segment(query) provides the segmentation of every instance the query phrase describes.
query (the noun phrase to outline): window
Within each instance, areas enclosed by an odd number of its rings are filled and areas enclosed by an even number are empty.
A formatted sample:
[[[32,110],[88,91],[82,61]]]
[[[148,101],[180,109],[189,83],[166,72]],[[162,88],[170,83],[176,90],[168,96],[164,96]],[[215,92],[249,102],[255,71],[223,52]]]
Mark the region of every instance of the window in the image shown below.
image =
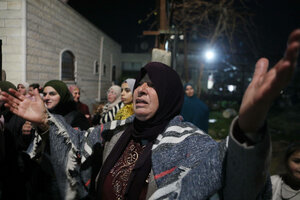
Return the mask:
[[[75,79],[74,72],[75,74],[75,57],[72,52],[67,50],[62,53],[61,64],[61,77],[63,81],[74,81]]]
[[[95,61],[94,64],[94,74],[99,74],[99,65],[98,61]]]
[[[139,71],[140,69],[143,65],[143,63],[139,62],[122,62],[122,70],[129,71]]]
[[[104,63],[103,68],[103,74],[101,75],[105,76],[106,74],[106,65]]]
[[[112,81],[115,82],[116,82],[116,66],[114,65],[112,69]]]

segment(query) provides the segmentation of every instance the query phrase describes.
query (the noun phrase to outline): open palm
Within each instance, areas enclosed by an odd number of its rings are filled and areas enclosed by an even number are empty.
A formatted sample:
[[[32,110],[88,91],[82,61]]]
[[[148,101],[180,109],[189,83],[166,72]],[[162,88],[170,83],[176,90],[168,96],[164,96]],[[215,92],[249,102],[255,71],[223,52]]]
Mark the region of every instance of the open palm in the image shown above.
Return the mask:
[[[268,111],[271,105],[274,100],[280,93],[283,88],[287,86],[292,77],[296,67],[296,62],[298,57],[298,53],[300,45],[300,29],[299,29],[292,32],[289,37],[288,44],[284,57],[272,68],[268,72],[269,63],[267,59],[263,58],[259,59],[256,65],[255,70],[252,81],[245,92],[239,113],[239,124],[242,130],[246,132],[254,132],[258,130],[263,124]]]
[[[15,96],[12,96],[4,92],[2,93],[4,97],[3,98],[4,101],[6,101],[5,106],[9,108],[11,112],[27,120],[38,124],[45,123],[47,119],[47,111],[43,101],[40,96],[37,89],[36,88],[34,92],[35,102],[16,91],[12,89],[9,89],[9,92]]]

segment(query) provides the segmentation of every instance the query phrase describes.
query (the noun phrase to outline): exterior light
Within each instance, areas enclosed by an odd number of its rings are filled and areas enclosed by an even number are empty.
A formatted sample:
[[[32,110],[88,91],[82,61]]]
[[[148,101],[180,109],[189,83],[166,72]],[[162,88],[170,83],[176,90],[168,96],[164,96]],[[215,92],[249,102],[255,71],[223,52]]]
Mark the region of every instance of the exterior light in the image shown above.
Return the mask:
[[[205,60],[208,62],[210,62],[214,60],[215,59],[215,55],[214,51],[211,50],[207,50],[204,55],[205,56]]]
[[[165,43],[165,50],[168,51],[169,42],[167,40]]]
[[[236,86],[234,85],[228,85],[227,88],[229,92],[232,92],[236,90]]]
[[[208,89],[212,89],[214,85],[214,81],[213,74],[211,74],[208,76],[207,87]]]
[[[218,121],[215,119],[209,119],[209,123],[214,123]]]

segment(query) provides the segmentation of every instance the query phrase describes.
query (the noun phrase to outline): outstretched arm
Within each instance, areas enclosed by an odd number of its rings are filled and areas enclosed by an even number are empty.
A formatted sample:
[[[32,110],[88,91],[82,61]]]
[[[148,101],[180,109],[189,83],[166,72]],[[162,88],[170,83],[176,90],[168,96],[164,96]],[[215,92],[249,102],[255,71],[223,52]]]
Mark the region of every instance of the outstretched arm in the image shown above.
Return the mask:
[[[268,182],[268,170],[270,151],[270,141],[268,135],[260,135],[263,137],[256,137],[259,132],[265,133],[266,129],[262,129],[268,111],[275,98],[279,95],[281,90],[288,84],[292,77],[295,69],[298,56],[298,50],[300,46],[300,29],[292,32],[289,37],[288,44],[284,57],[272,68],[268,71],[268,60],[264,58],[258,59],[252,81],[245,92],[239,112],[238,124],[233,122],[231,129],[233,135],[229,138],[226,162],[226,167],[225,186],[223,190],[224,199],[236,200],[243,199],[266,199],[271,193],[271,188]],[[240,132],[239,127],[246,135],[246,142],[244,141],[245,135]]]
[[[11,110],[10,111],[26,120],[30,121],[39,125],[43,125],[47,124],[47,116],[48,118],[47,110],[45,106],[43,101],[40,96],[37,89],[34,90],[35,101],[33,101],[16,91],[12,89],[9,89],[9,92],[15,96],[12,96],[4,92],[2,92],[2,99],[6,102],[5,105],[7,107]]]
[[[279,95],[281,90],[288,84],[292,77],[295,70],[299,51],[300,43],[300,28],[291,33],[289,37],[286,51],[284,57],[272,68],[268,70],[269,63],[267,59],[263,58],[259,59],[256,65],[255,70],[252,81],[248,87],[243,97],[243,98],[239,113],[239,126],[243,131],[248,133],[257,131],[262,127],[270,107],[275,98]]]

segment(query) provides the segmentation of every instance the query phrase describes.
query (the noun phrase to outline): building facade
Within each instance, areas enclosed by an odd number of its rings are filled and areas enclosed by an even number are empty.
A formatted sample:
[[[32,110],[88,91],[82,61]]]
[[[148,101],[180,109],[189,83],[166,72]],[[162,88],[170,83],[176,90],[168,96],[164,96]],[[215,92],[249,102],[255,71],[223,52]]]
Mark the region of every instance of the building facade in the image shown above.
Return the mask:
[[[121,56],[121,62],[122,74],[122,78],[123,80],[127,78],[135,78],[138,74],[141,68],[151,61],[151,53],[122,53]]]
[[[57,79],[62,80],[68,84],[77,84],[81,89],[81,100],[90,105],[105,98],[107,89],[118,80],[121,75],[121,46],[107,35],[100,30],[66,4],[58,0],[0,0],[0,38],[2,41],[2,67],[6,72],[6,79],[16,84],[25,81],[29,83],[38,83],[42,86],[47,80]]]

